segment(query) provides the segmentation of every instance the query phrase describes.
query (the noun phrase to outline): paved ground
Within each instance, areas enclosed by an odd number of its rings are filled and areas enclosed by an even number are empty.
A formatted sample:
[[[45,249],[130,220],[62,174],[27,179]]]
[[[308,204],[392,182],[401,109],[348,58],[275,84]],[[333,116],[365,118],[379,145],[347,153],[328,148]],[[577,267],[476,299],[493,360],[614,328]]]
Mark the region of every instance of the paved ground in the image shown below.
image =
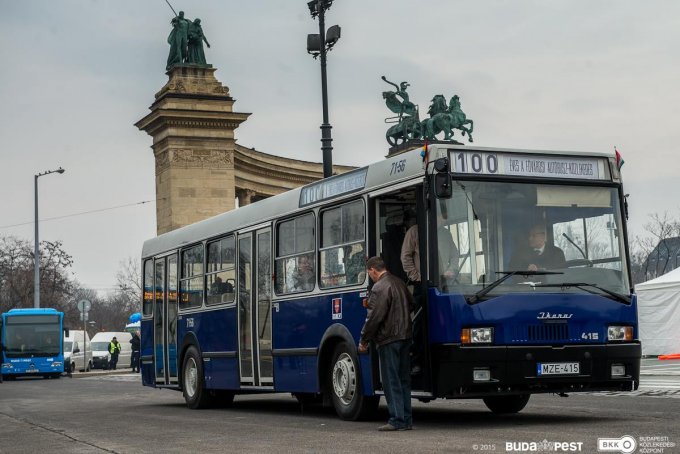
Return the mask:
[[[339,421],[332,411],[317,408],[302,410],[295,400],[288,395],[238,396],[232,408],[192,411],[185,407],[180,393],[141,387],[137,374],[123,372],[118,374],[80,374],[78,379],[45,380],[32,378],[0,384],[0,452],[15,453],[72,452],[78,453],[233,452],[354,452],[371,453],[394,452],[507,452],[507,447],[520,449],[545,440],[548,452],[558,452],[556,442],[572,452],[597,452],[597,438],[632,436],[640,446],[638,452],[680,452],[680,434],[680,400],[670,395],[650,395],[631,393],[625,395],[575,394],[567,398],[545,395],[533,396],[526,409],[518,415],[501,417],[491,414],[480,401],[437,401],[426,404],[414,403],[415,431],[381,434],[374,429],[384,421],[354,422]],[[660,391],[677,389],[680,378],[676,373],[680,362],[646,362],[643,371],[643,386]],[[666,444],[663,451],[645,451],[653,442]],[[652,388],[652,382],[662,377],[665,388]],[[380,418],[386,418],[386,409],[383,403]]]

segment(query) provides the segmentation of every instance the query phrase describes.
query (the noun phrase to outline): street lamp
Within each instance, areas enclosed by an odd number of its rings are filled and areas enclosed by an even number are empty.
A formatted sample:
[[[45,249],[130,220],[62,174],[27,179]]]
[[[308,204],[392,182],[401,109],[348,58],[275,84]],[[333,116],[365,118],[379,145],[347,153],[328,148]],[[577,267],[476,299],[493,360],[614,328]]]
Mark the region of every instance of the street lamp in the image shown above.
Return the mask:
[[[56,170],[47,171],[34,175],[35,201],[35,226],[34,265],[34,308],[40,308],[40,262],[39,239],[38,207],[38,179],[39,177],[53,173],[63,174],[66,170],[60,167]]]
[[[323,111],[323,122],[321,126],[322,136],[321,140],[322,144],[321,148],[323,157],[323,165],[324,179],[332,175],[332,150],[331,125],[329,124],[328,111],[327,81],[326,68],[326,55],[340,38],[340,27],[337,25],[331,26],[326,32],[325,25],[325,11],[330,8],[333,0],[313,0],[307,3],[312,18],[319,17],[319,34],[309,34],[307,38],[307,50],[315,59],[320,56],[321,68],[322,99]]]

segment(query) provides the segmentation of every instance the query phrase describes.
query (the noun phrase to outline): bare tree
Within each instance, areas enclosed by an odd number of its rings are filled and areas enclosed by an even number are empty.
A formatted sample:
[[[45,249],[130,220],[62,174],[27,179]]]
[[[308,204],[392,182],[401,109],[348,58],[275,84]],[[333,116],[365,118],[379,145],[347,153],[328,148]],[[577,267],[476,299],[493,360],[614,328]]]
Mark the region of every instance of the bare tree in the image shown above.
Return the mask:
[[[138,312],[141,308],[142,286],[141,279],[140,260],[129,257],[125,260],[120,262],[120,267],[116,275],[117,288],[116,292],[121,294],[126,302],[126,308],[134,312]]]
[[[631,265],[633,272],[633,277],[634,283],[640,283],[652,278],[657,277],[656,270],[648,270],[648,266],[650,255],[658,246],[662,248],[667,241],[673,238],[680,237],[680,216],[675,217],[665,211],[663,214],[656,213],[649,216],[649,221],[644,226],[645,235],[639,236],[635,236],[631,242]]]
[[[33,306],[34,284],[34,262],[33,245],[27,241],[14,237],[0,237],[0,311],[3,312],[13,308],[28,308]],[[73,287],[68,271],[73,263],[72,257],[65,252],[60,241],[52,242],[44,241],[40,243],[41,257],[40,269],[41,307],[50,307],[61,310],[69,303]]]

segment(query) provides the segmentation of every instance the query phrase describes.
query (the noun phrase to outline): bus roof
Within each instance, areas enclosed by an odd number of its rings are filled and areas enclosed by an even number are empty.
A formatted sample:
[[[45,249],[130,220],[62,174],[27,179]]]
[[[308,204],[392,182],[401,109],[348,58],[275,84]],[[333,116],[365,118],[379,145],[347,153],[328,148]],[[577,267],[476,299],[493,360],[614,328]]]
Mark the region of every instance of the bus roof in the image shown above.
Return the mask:
[[[16,309],[11,309],[4,314],[11,315],[37,315],[52,314],[56,314],[60,312],[53,308],[14,308]]]
[[[333,199],[339,199],[360,192],[370,192],[384,187],[424,176],[424,161],[421,155],[422,146],[414,149],[390,156],[383,160],[355,170],[312,183],[248,205],[166,233],[144,242],[142,253],[142,257],[146,258],[224,234],[285,216],[301,209],[301,207],[310,208]],[[495,148],[444,144],[433,144],[428,146],[430,162],[447,155],[449,150],[456,150],[488,152],[603,158],[613,158],[615,153]],[[324,191],[330,187],[350,188],[348,191],[336,191],[336,195],[322,198],[307,197],[308,193],[313,192],[323,194],[334,191]],[[400,165],[397,173],[394,167],[398,162]],[[355,186],[363,181],[362,187]],[[350,184],[345,182],[352,178]],[[308,203],[302,203],[303,198]]]

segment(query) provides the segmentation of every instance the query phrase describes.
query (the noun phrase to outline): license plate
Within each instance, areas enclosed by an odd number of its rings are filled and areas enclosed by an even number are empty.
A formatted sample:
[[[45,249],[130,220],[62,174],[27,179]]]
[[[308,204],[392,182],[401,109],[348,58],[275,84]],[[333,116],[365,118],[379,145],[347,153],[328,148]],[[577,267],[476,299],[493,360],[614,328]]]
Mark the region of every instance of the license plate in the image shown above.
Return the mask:
[[[537,375],[541,376],[546,375],[555,375],[580,374],[580,364],[577,362],[570,362],[566,363],[537,363]]]

